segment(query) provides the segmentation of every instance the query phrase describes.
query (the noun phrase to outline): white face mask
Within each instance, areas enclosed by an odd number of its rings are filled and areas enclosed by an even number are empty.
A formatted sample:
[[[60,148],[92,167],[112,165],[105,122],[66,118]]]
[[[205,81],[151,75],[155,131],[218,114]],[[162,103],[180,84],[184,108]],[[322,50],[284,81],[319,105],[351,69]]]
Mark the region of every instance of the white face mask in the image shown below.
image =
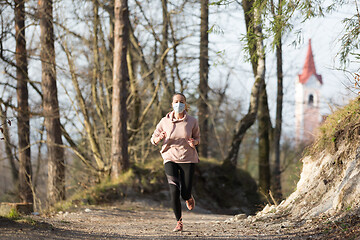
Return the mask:
[[[185,109],[185,104],[180,102],[176,103],[174,103],[173,106],[173,108],[175,112],[175,113],[179,114],[177,113],[182,113]]]

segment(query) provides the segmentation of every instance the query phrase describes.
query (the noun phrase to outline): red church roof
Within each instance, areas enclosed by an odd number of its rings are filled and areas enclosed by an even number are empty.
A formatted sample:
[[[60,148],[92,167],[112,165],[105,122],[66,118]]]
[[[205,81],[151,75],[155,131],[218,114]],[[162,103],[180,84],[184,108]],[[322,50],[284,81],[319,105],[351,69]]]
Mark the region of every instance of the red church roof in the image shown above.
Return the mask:
[[[322,80],[322,76],[317,74],[316,71],[314,60],[312,52],[311,41],[311,39],[309,39],[309,45],[305,62],[302,73],[299,76],[299,82],[303,84],[305,84],[312,75],[314,75],[321,84],[323,84]]]

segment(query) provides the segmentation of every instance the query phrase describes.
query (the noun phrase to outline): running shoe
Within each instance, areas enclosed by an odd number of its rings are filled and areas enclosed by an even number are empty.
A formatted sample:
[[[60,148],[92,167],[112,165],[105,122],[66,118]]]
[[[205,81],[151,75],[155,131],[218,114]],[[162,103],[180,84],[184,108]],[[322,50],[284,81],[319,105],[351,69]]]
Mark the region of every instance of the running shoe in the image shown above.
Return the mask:
[[[194,206],[195,208],[195,200],[193,196],[191,196],[191,198],[187,200],[186,201],[186,205],[187,207],[190,211],[193,210]]]
[[[173,232],[178,232],[183,230],[183,225],[182,220],[181,218],[178,222],[177,220],[177,225],[176,226],[173,230]]]

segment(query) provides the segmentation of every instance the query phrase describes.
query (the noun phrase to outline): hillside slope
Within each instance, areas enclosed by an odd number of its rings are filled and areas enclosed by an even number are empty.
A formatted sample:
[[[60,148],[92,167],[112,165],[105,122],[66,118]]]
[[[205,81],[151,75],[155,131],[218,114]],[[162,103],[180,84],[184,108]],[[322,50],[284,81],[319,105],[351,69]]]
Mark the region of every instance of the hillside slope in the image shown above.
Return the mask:
[[[297,217],[309,219],[320,215],[325,214],[332,216],[346,212],[358,211],[360,207],[360,147],[358,142],[347,144],[343,143],[335,154],[331,154],[326,150],[315,156],[307,156],[302,159],[304,165],[302,171],[300,180],[297,185],[297,190],[290,195],[288,199],[278,206],[278,210],[290,213],[292,217]]]
[[[304,219],[308,219],[321,216],[331,217],[349,215],[357,215],[360,211],[360,115],[360,100],[359,97],[343,108],[330,115],[325,122],[319,129],[319,136],[313,145],[308,148],[301,160],[303,163],[302,173],[296,189],[290,196],[277,207],[268,207],[258,214],[261,215],[269,212],[285,214],[291,218]]]

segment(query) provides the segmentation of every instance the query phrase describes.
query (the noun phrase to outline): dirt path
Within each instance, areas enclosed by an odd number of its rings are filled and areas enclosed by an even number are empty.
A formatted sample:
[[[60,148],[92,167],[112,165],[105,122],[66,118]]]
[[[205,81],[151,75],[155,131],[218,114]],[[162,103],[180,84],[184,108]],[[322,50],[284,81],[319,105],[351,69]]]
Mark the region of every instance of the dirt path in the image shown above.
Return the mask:
[[[73,211],[62,213],[61,212],[52,217],[30,216],[35,221],[33,225],[26,223],[12,222],[5,220],[0,221],[0,239],[115,239],[323,239],[321,233],[315,224],[294,224],[281,220],[257,221],[253,222],[246,220],[235,222],[228,221],[232,217],[228,215],[223,215],[211,214],[198,208],[195,212],[186,211],[183,213],[184,225],[184,232],[175,234],[172,230],[176,223],[172,212],[170,209],[142,202],[128,202],[124,203],[118,203],[111,206],[96,206],[85,208],[79,208]]]

